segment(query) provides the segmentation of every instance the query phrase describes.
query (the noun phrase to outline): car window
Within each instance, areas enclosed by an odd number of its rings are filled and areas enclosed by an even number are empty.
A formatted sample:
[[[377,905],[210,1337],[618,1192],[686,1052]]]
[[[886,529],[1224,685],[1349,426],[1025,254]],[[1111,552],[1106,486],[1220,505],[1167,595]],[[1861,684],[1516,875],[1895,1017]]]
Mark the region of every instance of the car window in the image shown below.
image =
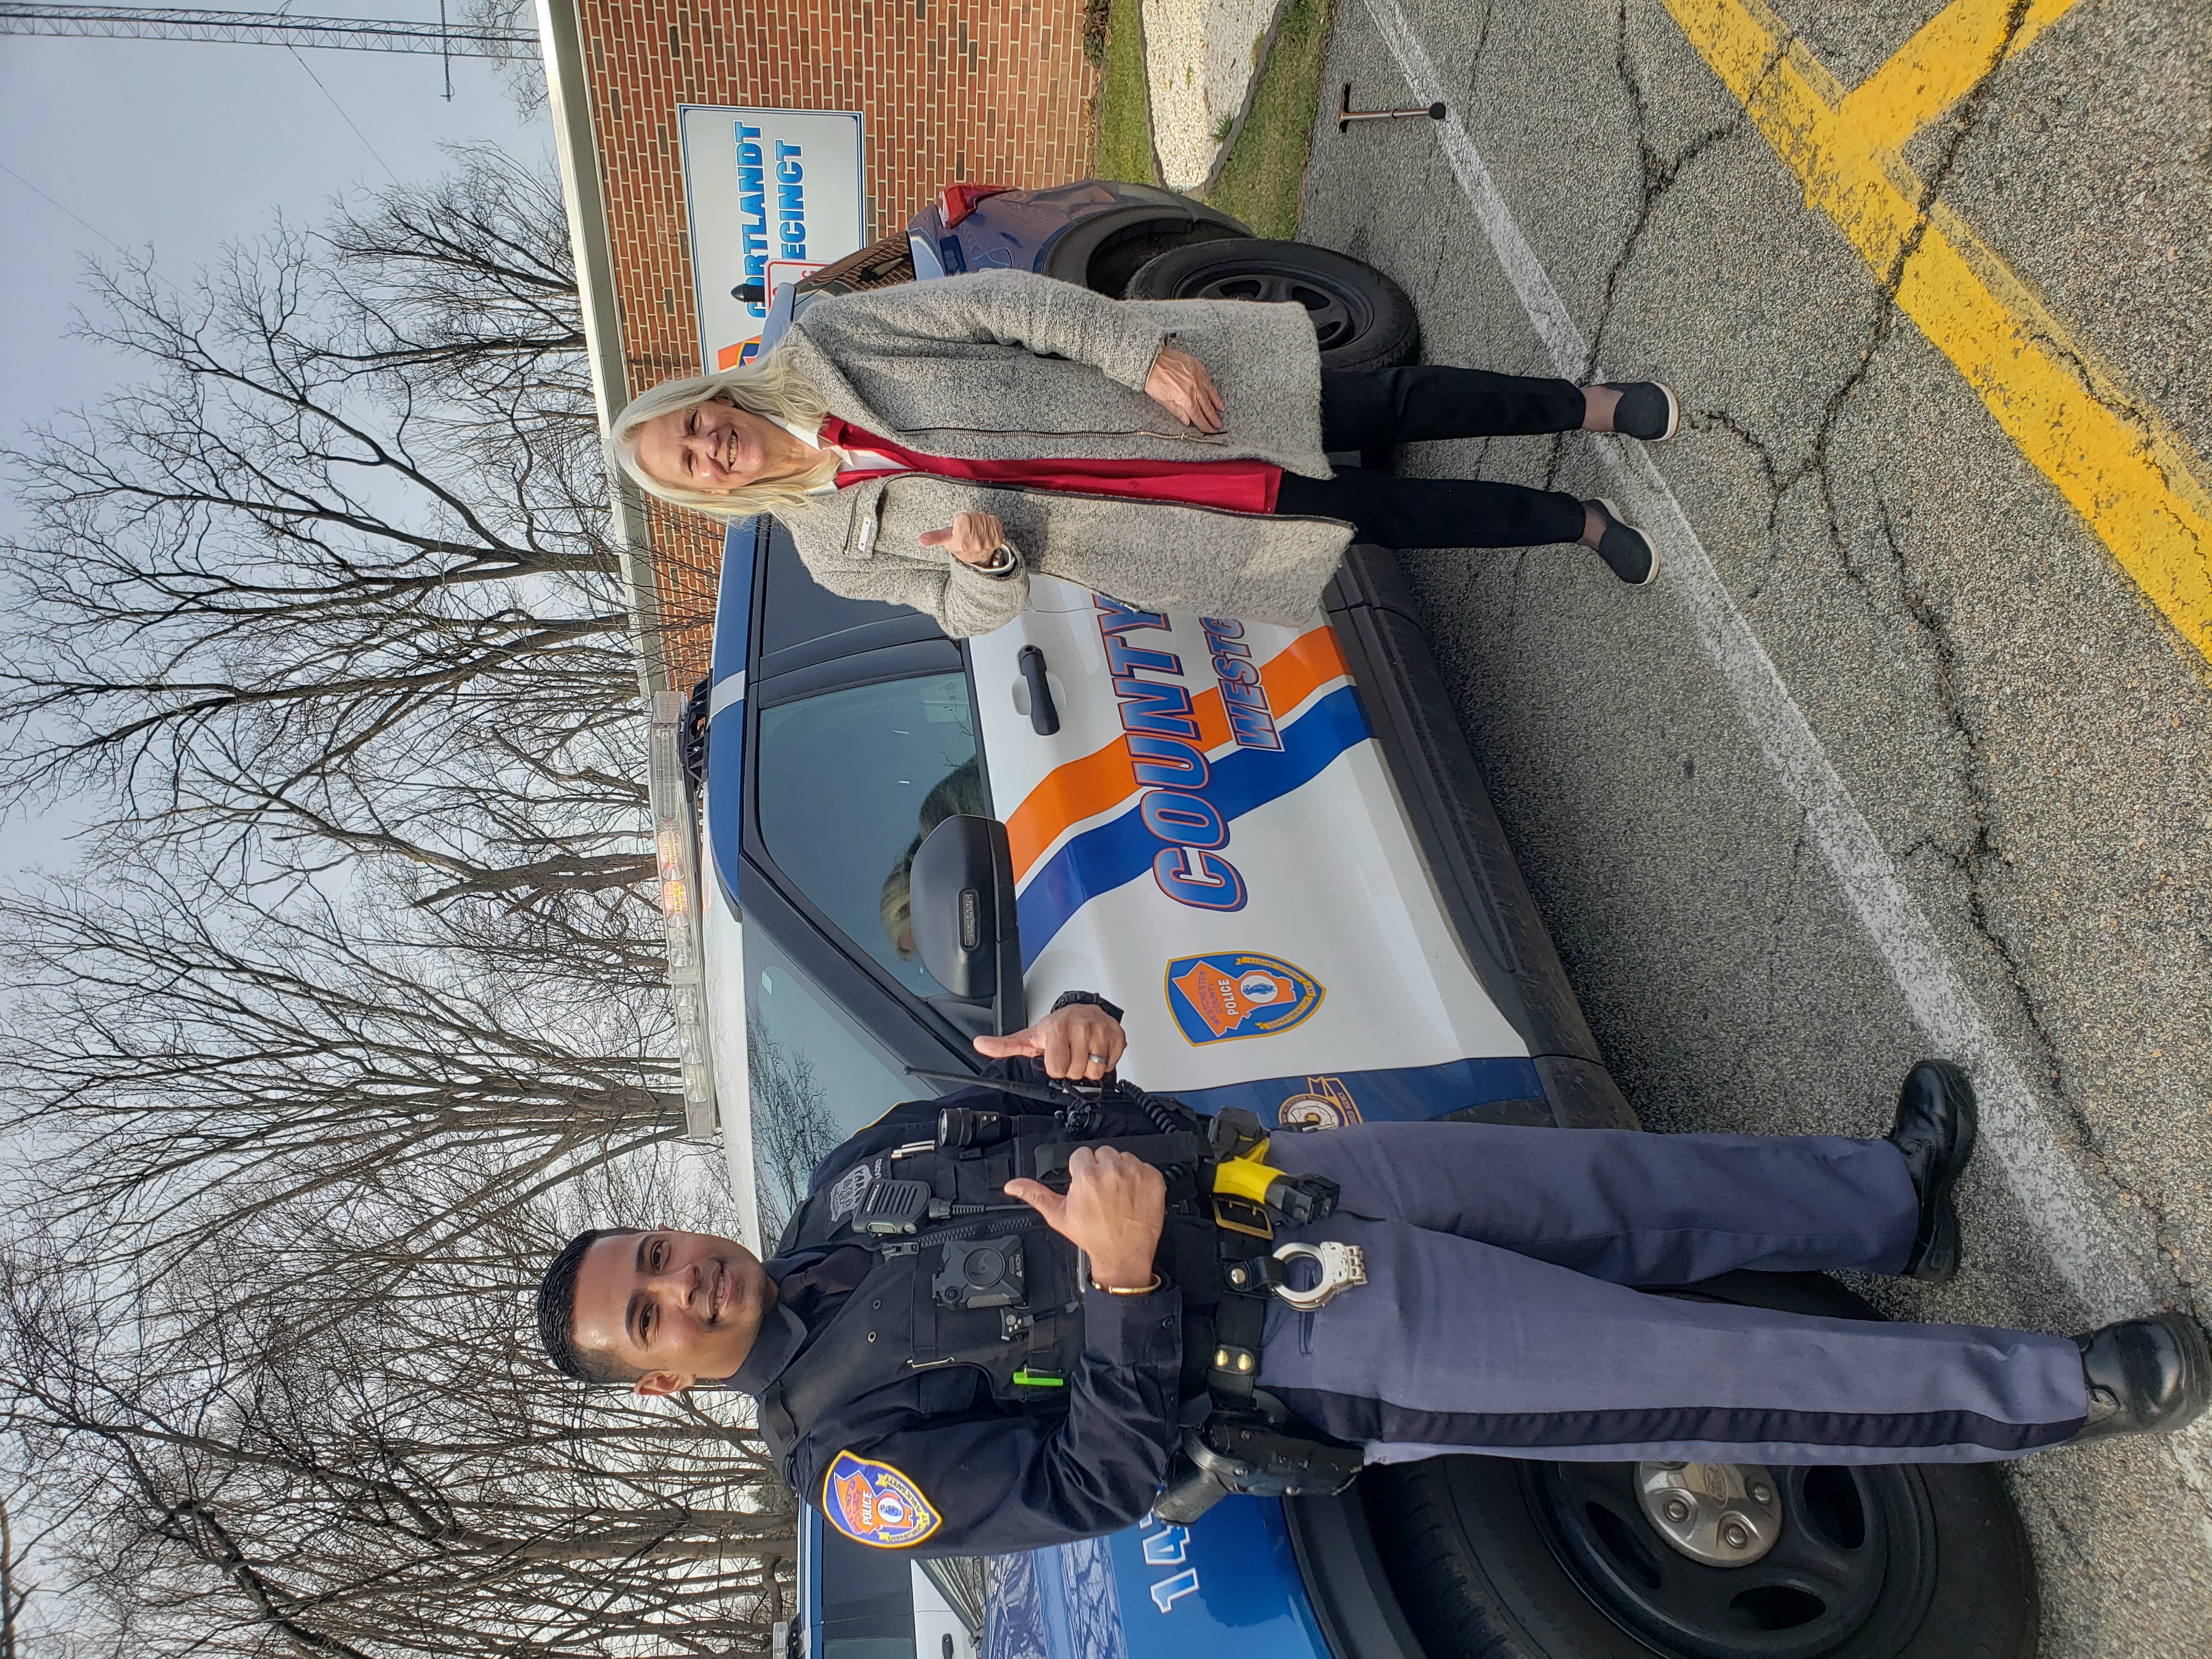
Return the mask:
[[[741,934],[747,1019],[746,1054],[752,1148],[763,1237],[775,1238],[806,1192],[812,1170],[838,1144],[902,1101],[929,1097],[933,1085],[908,1076],[847,1013],[819,992],[777,943],[756,913],[748,916]]]
[[[781,872],[854,945],[912,994],[925,999],[945,994],[913,952],[907,894],[908,871],[921,840],[949,815],[989,811],[977,746],[975,714],[965,674],[952,672],[845,688],[766,708],[760,714],[757,783],[759,826],[766,850]]]
[[[818,1659],[916,1659],[911,1568],[903,1552],[875,1548],[847,1539],[829,1526],[823,1526],[817,1572],[821,1589],[822,1652]]]
[[[787,530],[780,524],[771,525],[763,579],[765,587],[760,649],[765,658],[791,647],[872,624],[902,619],[911,620],[915,613],[896,605],[842,598],[819,586],[806,570]]]

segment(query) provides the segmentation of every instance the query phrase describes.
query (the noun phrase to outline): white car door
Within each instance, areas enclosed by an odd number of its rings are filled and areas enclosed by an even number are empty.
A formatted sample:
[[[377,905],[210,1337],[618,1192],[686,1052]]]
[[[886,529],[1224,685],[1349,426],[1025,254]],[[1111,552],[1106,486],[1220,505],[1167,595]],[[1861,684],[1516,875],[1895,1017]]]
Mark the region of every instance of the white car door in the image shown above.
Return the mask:
[[[1034,580],[1031,605],[1010,626],[970,641],[970,664],[992,799],[1013,852],[1029,1007],[1040,1012],[1066,988],[1097,989],[1127,1008],[1130,1076],[1208,1106],[1250,1103],[1267,1119],[1337,1123],[1364,1117],[1431,1117],[1458,1107],[1541,1097],[1527,1047],[1486,995],[1456,942],[1419,854],[1334,631],[1322,617],[1297,629],[1143,611],[1050,578]]]

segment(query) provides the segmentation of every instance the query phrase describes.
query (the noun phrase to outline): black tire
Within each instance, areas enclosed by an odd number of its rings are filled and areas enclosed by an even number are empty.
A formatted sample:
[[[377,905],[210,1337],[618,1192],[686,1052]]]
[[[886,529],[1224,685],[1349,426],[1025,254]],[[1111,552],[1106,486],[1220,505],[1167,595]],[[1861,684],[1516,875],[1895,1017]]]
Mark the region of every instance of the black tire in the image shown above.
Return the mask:
[[[1325,369],[1362,369],[1395,367],[1414,361],[1419,348],[1419,323],[1411,300],[1392,279],[1364,263],[1327,249],[1296,242],[1250,238],[1229,238],[1177,246],[1142,264],[1130,279],[1122,297],[1133,299],[1212,298],[1302,302],[1314,319]]]
[[[1632,1464],[1569,1464],[1465,1456],[1376,1468],[1359,1484],[1397,1595],[1429,1659],[2033,1659],[2039,1626],[2036,1580],[2024,1531],[2001,1480],[1987,1464],[1774,1469],[1784,1505],[1784,1538],[1765,1561],[1732,1570],[1705,1566],[1676,1552],[1644,1518],[1632,1495]],[[1819,1276],[1740,1274],[1698,1288],[1717,1299],[1836,1316],[1879,1317],[1866,1304]],[[1819,1576],[1800,1575],[1794,1547]]]

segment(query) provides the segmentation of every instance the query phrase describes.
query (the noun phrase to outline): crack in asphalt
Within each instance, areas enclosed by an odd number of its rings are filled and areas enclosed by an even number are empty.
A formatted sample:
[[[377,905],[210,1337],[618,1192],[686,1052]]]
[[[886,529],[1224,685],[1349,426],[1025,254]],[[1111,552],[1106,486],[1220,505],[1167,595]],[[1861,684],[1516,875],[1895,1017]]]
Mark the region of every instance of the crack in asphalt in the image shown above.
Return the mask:
[[[1932,656],[1938,722],[1962,748],[1958,769],[1965,823],[1958,833],[1929,835],[1901,851],[1901,863],[1926,852],[1962,879],[1966,920],[1996,964],[2033,1043],[2046,1086],[2089,1164],[2119,1201],[2150,1220],[2151,1246],[2186,1299],[2202,1311],[2204,1297],[2163,1204],[2123,1176],[2070,1087],[2062,1048],[2033,988],[2027,964],[1994,913],[1993,876],[2007,858],[1993,821],[1983,737],[1970,714],[1959,647],[1945,611],[1911,571],[1885,496],[1877,495],[1878,536],[1887,550],[1902,609]],[[1696,410],[1689,424],[1732,434],[1754,459],[1769,495],[1763,531],[1770,563],[1782,556],[1780,521],[1790,491],[1809,482],[1844,575],[1870,605],[1872,598],[1839,508],[1832,444],[1844,413],[1898,331],[1899,289],[1968,140],[1980,125],[1991,88],[2024,22],[2030,0],[2012,0],[1999,38],[1967,93],[1954,105],[1914,201],[1915,220],[1876,285],[1875,313],[1856,360],[1827,396],[1802,458],[1787,465],[1749,423],[1725,409]],[[1632,106],[1643,186],[1635,217],[1605,278],[1583,375],[1593,378],[1615,309],[1620,281],[1666,198],[1691,163],[1742,126],[1748,106],[1692,138],[1673,157],[1663,156],[1647,137],[1650,110],[1628,36],[1626,0],[1615,14],[1615,70]],[[2095,384],[2088,366],[2062,350],[2086,386]],[[1802,828],[1790,855],[1792,880],[1802,850]],[[1779,48],[1761,71],[1771,76],[1784,55]],[[1556,449],[1545,481],[1552,484],[1559,461]],[[1757,601],[1763,579],[1747,593],[1747,604]]]
[[[1474,48],[1469,58],[1468,91],[1473,92],[1495,12],[1495,0],[1486,0]]]
[[[2011,0],[2002,33],[1975,81],[1946,118],[1948,126],[1935,164],[1923,179],[1915,204],[1915,220],[1887,270],[1876,281],[1875,314],[1856,361],[1826,398],[1803,458],[1785,469],[1749,425],[1724,410],[1698,411],[1691,424],[1728,430],[1747,444],[1758,458],[1771,495],[1765,530],[1771,550],[1777,549],[1782,500],[1808,477],[1814,482],[1831,541],[1848,577],[1863,588],[1837,505],[1831,450],[1837,426],[1856,391],[1865,383],[1903,313],[1897,298],[1903,277],[1931,225],[1933,209],[1954,173],[1966,140],[1978,130],[1987,98],[2025,19],[2031,0]],[[1637,217],[1607,278],[1589,356],[1593,373],[1600,342],[1612,319],[1617,283],[1659,204],[1690,162],[1740,127],[1747,116],[1747,104],[1740,104],[1734,118],[1698,136],[1671,161],[1659,157],[1645,136],[1649,106],[1633,66],[1624,2],[1616,9],[1615,69],[1632,103],[1645,184]],[[1785,48],[1779,45],[1760,71],[1761,83],[1783,61]],[[2087,364],[2074,365],[2088,384]]]
[[[1565,452],[1565,434],[1549,434],[1547,444],[1547,456],[1542,489],[1554,491],[1558,487],[1558,475],[1564,463]]]
[[[2197,1288],[2168,1237],[2166,1218],[2160,1207],[2118,1179],[2071,1100],[2061,1095],[2049,1129],[2060,1131],[2056,1140],[2035,1120],[2043,1091],[2020,1087],[2008,1054],[2013,1042],[1990,1042],[1976,1030],[1983,1020],[1975,1006],[1985,998],[1954,981],[1939,939],[1911,914],[1918,909],[1909,891],[1897,885],[1895,872],[1868,825],[1851,816],[1840,831],[1808,822],[1800,828],[1814,840],[1849,890],[1850,900],[1886,951],[1893,945],[1907,965],[1918,959],[1919,932],[1927,931],[1926,952],[1943,970],[1917,981],[1887,956],[1909,999],[1918,996],[1934,1011],[1935,1026],[1922,1018],[1923,1028],[1965,1031],[1972,1045],[1985,1053],[1997,1077],[2014,1076],[2005,1092],[2008,1109],[2015,1096],[2021,1118],[2021,1149],[2057,1154],[2069,1139],[2084,1158],[2080,1174],[2100,1184],[2102,1191],[2075,1190],[2075,1158],[2054,1156],[2008,1165],[2006,1177],[2027,1209],[2028,1220],[2049,1245],[2054,1266],[2069,1285],[2096,1308],[2112,1307],[2108,1318],[2135,1309],[2112,1303],[2108,1290],[2127,1291],[2133,1273],[2124,1263],[2143,1261],[2146,1244],[2166,1266],[2154,1278],[2162,1298],[2176,1283],[2193,1297]],[[1822,492],[1832,539],[1846,574],[1869,604],[1884,594],[1887,577],[1881,567],[1881,550],[1863,522],[1855,522],[1847,538],[1842,520],[1865,519],[1865,491],[1845,490],[1839,509],[1830,473],[1829,439],[1839,430],[1856,435],[1864,427],[1844,428],[1842,420],[1892,337],[1905,331],[1897,329],[1898,292],[1976,123],[1982,118],[1994,73],[2009,54],[2025,8],[2014,3],[2008,14],[2002,38],[1951,130],[1929,136],[1946,139],[1940,161],[1918,193],[1917,227],[1880,287],[1877,302],[1881,314],[1854,313],[1841,331],[1844,357],[1820,380],[1841,373],[1850,358],[1850,334],[1863,326],[1867,331],[1856,362],[1836,386],[1820,425],[1818,449],[1809,454],[1805,448],[1808,422],[1794,420],[1771,446],[1752,428],[1758,416],[1755,404],[1741,411],[1703,410],[1689,424],[1731,432],[1752,455],[1771,492],[1766,526],[1773,541],[1787,489],[1809,479]],[[1906,609],[1911,625],[1929,635],[1923,645],[1938,669],[1939,695],[1928,700],[1940,702],[1947,694],[1950,706],[1939,715],[1967,749],[1956,760],[1962,772],[2002,759],[2002,749],[1993,734],[1988,756],[1982,755],[1972,720],[1994,716],[2002,688],[1977,680],[1977,661],[1970,647],[1950,632],[1954,624],[1963,629],[1969,616],[1961,601],[1923,590]],[[1469,153],[1462,135],[1460,149],[1447,152],[1464,195],[1474,204],[1523,308],[1565,374],[1573,351],[1559,349],[1560,343],[1576,338],[1573,319],[1510,216],[1502,210],[1480,155]],[[1977,857],[1983,878],[1997,878],[1989,854],[2002,854],[2003,838],[1990,830],[1990,802],[1975,795],[1983,781],[1966,778],[1969,823],[1929,845],[1935,856]],[[2022,1002],[2023,1016],[2045,1048],[2051,1075],[2061,1088],[2066,1080],[2054,1045],[2021,981],[2021,965],[1989,926],[1991,906],[1984,900],[1973,918],[1987,932],[1991,958],[2004,964]],[[1407,27],[1393,0],[1370,4],[1410,83],[1425,88],[1436,80],[1417,40],[1400,40]],[[1784,696],[1772,726],[1784,758],[1822,760],[1809,725]],[[1752,662],[1774,673],[1717,574],[1707,568],[1701,572],[1715,597],[1711,617],[1729,624],[1723,643],[1734,643],[1736,629],[1746,635]],[[2212,1514],[2212,1494],[2193,1472],[2208,1466],[2203,1459],[2212,1437],[2200,1437],[2193,1451],[2184,1446],[2172,1449],[2187,1491],[2183,1507]],[[2119,1230],[2109,1275],[2096,1258],[2113,1199],[2118,1199],[2118,1213],[2131,1216],[2136,1226]],[[1652,235],[1655,205],[1650,200],[1638,204],[1638,222],[1621,246],[1631,253]],[[1893,897],[1905,920],[1891,927],[1873,901]],[[1734,688],[1749,674],[1716,651],[1712,653]],[[1905,563],[1897,539],[1898,524],[1885,523],[1893,562]],[[1878,866],[1887,866],[1887,882],[1854,881]],[[1602,334],[1612,319],[1613,280],[1607,280],[1607,309],[1598,327]],[[1528,556],[1516,555],[1512,583],[1516,590]],[[2200,1514],[2197,1532],[2212,1549],[2212,1531]],[[1649,468],[1655,492],[1667,490],[1664,477]],[[1855,482],[1838,457],[1833,478]],[[1738,699],[1756,714],[1764,706],[1746,694]],[[1836,791],[1846,812],[1856,812],[1836,780]],[[2075,1069],[2086,1072],[2091,1065],[2086,1054],[2075,1054]],[[2126,1301],[2139,1305],[2145,1287],[2137,1284]],[[2141,1229],[2147,1219],[2154,1225],[2152,1239],[2143,1240]],[[2005,775],[1993,764],[1989,783]],[[1854,862],[1863,843],[1869,856]],[[2007,827],[1998,797],[1999,828]],[[1680,532],[1696,542],[1686,522]],[[1915,846],[1903,856],[1911,858],[1923,849]],[[1819,550],[1816,539],[1809,550],[1817,562]],[[1818,381],[1805,389],[1817,398]],[[1942,769],[1948,771],[1953,757],[1945,757]],[[1900,590],[1909,576],[1900,568]],[[1802,855],[1793,844],[1792,864]],[[2072,1123],[2070,1136],[2059,1126]]]
[[[1759,463],[1770,495],[1763,532],[1770,567],[1781,557],[1779,520],[1784,496],[1790,485],[1771,449],[1747,426],[1724,410],[1692,411],[1686,421],[1692,430],[1723,430],[1738,439]],[[1746,594],[1747,604],[1755,602],[1764,587],[1764,578],[1753,581]],[[1846,568],[1856,582],[1857,576],[1846,560]]]
[[[1898,537],[1887,495],[1876,494],[1881,539],[1888,550],[1900,600],[1908,617],[1929,639],[1936,672],[1936,689],[1943,726],[1964,744],[1965,758],[1958,771],[1968,831],[1960,848],[1932,834],[1902,849],[1901,864],[1925,852],[1962,878],[1966,887],[1967,922],[1998,963],[2040,1056],[2045,1085],[2075,1137],[2076,1150],[2120,1199],[2150,1218],[2151,1244],[2195,1311],[2203,1311],[2202,1286],[2186,1265],[2179,1232],[2160,1200],[2122,1174],[2088,1113],[2069,1089],[2062,1047],[2047,1024],[2024,962],[1991,912],[1990,865],[2009,862],[1991,828],[1992,799],[1986,785],[1986,758],[1979,730],[1968,714],[1958,667],[1958,644],[1947,617],[1923,583],[1915,580]]]
[[[1617,286],[1651,221],[1659,203],[1674,187],[1684,170],[1718,142],[1741,131],[1748,117],[1748,108],[1740,105],[1731,118],[1694,137],[1671,158],[1662,156],[1649,139],[1650,106],[1632,64],[1628,36],[1626,0],[1616,6],[1615,71],[1631,100],[1639,155],[1641,195],[1638,215],[1606,276],[1595,325],[1590,332],[1583,373],[1586,380],[1595,375],[1607,329],[1613,317]],[[1778,52],[1764,71],[1770,74],[1780,56]]]
[[[1836,508],[1829,451],[1836,425],[1854,393],[1866,380],[1882,346],[1893,337],[1902,312],[1897,298],[1905,272],[1931,225],[1933,208],[1954,171],[1966,140],[1978,129],[1985,100],[2024,21],[2031,0],[2011,0],[2000,37],[1974,81],[1946,118],[1948,126],[1934,166],[1924,174],[1915,204],[1915,220],[1877,285],[1877,313],[1856,363],[1828,398],[1814,429],[1807,464],[1816,477],[1832,541],[1841,556],[1844,537]]]
[[[1428,284],[1428,291],[1435,291],[1441,284],[1445,258],[1450,245],[1449,228],[1440,217],[1437,226],[1437,244]]]
[[[1933,658],[1937,705],[1942,727],[1959,739],[1966,753],[1958,771],[1967,831],[1955,846],[1932,834],[1915,842],[1905,856],[1925,850],[1966,879],[1969,924],[1996,957],[2018,1000],[2041,1058],[2045,1080],[2075,1116],[2058,1044],[2045,1024],[2023,965],[2009,939],[1993,921],[1990,901],[1990,862],[2004,863],[2005,855],[1990,828],[1991,797],[1986,781],[1986,758],[1979,731],[1968,714],[1959,669],[1958,645],[1945,613],[1923,584],[1914,580],[1896,532],[1887,495],[1876,495],[1881,541],[1888,548],[1900,601],[1914,625],[1928,636]]]

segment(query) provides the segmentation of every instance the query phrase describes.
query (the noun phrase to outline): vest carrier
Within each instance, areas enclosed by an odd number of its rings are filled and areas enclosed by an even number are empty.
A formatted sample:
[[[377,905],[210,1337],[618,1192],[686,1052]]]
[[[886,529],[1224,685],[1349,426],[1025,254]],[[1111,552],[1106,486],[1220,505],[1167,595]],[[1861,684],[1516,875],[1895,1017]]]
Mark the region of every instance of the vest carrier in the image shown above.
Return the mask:
[[[825,1412],[924,1369],[959,1364],[981,1370],[1001,1407],[1056,1416],[1085,1347],[1082,1292],[1076,1249],[1002,1189],[1019,1174],[1064,1190],[1067,1158],[1079,1146],[1112,1146],[1159,1169],[1166,1181],[1166,1215],[1155,1269],[1183,1291],[1182,1443],[1154,1513],[1182,1523],[1231,1492],[1279,1497],[1342,1490],[1362,1464],[1360,1449],[1317,1433],[1255,1386],[1269,1283],[1267,1211],[1260,1204],[1216,1195],[1217,1166],[1266,1144],[1255,1117],[1235,1111],[1203,1120],[1176,1102],[1119,1085],[1101,1101],[989,1079],[981,1086],[1070,1103],[1058,1114],[1006,1114],[956,1108],[941,1113],[938,1137],[870,1157],[803,1206],[778,1248],[781,1254],[817,1244],[863,1244],[877,1255],[873,1268],[760,1396],[761,1431],[788,1482],[796,1447]],[[1155,1133],[1098,1133],[1107,1107],[1141,1109]]]

